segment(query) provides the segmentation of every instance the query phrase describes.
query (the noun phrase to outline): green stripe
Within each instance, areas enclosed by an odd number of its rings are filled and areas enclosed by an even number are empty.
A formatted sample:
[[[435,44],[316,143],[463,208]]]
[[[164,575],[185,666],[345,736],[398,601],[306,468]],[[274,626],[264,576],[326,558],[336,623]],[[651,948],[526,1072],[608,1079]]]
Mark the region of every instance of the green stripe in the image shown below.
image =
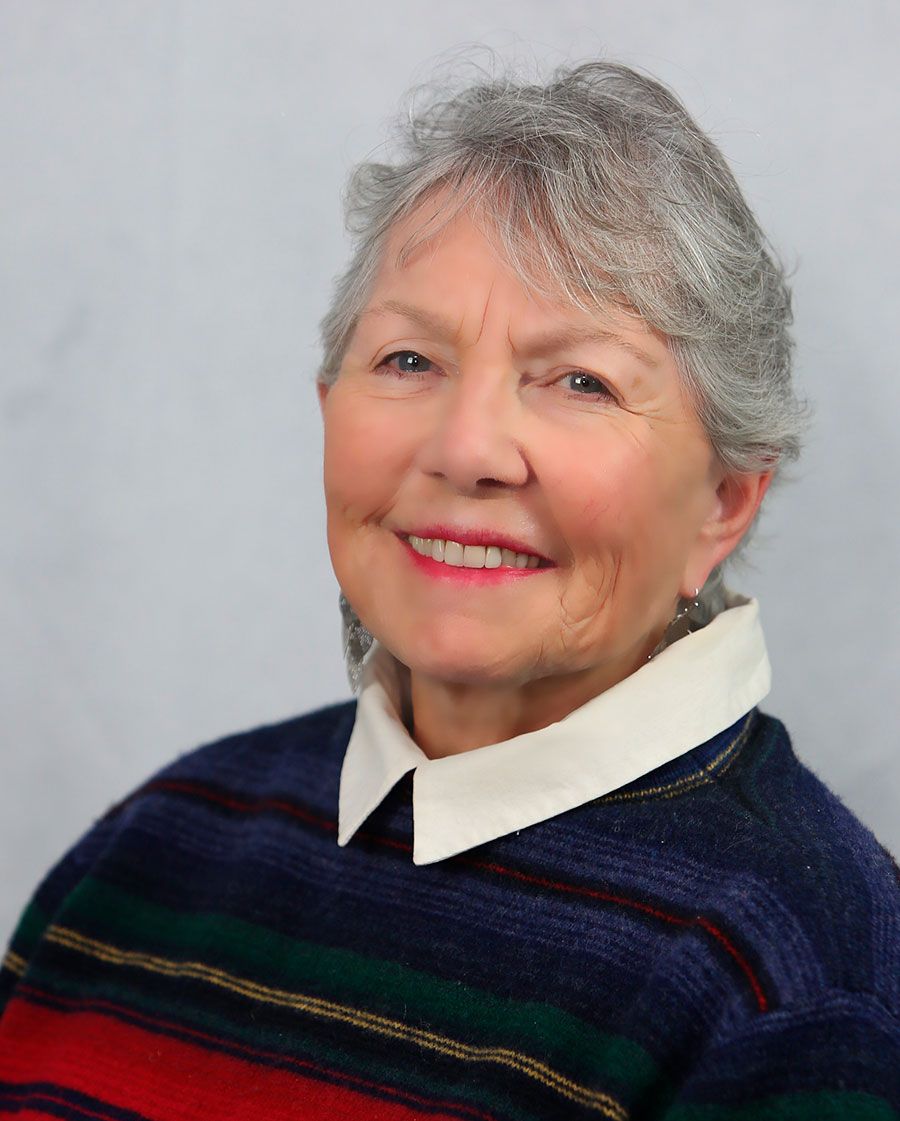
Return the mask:
[[[478,989],[347,950],[292,939],[271,929],[218,913],[189,914],[165,908],[87,876],[71,896],[57,921],[132,950],[201,961],[262,983],[338,1001],[408,1023],[410,1009],[415,1010],[415,1023],[474,1045],[506,1046],[540,1058],[576,1081],[609,1086],[610,1092],[630,1100],[651,1092],[655,1101],[669,1100],[670,1092],[651,1057],[630,1039],[600,1031],[567,1012],[544,1003],[508,1000]]]
[[[28,961],[31,957],[49,923],[49,917],[33,900],[26,907],[12,936],[9,947]]]
[[[761,1099],[754,1103],[736,1106],[704,1104],[677,1104],[666,1115],[666,1121],[897,1121],[897,1114],[885,1100],[867,1093],[851,1091],[799,1093]]]
[[[47,915],[33,900],[27,905],[22,914],[10,940],[8,950],[15,953],[25,961],[27,967],[49,922]],[[0,962],[5,962],[0,969],[0,1014],[1,1016],[20,978],[19,969],[14,969],[5,964],[6,954],[0,950]]]
[[[512,1121],[540,1121],[541,1114],[530,1111],[521,1095],[514,1101],[502,1088],[502,1079],[439,1078],[432,1064],[423,1064],[412,1071],[402,1063],[403,1052],[399,1051],[394,1062],[369,1057],[329,1042],[326,1031],[302,1032],[302,1020],[293,1033],[268,1027],[264,1012],[256,1008],[251,1016],[233,1019],[197,1005],[175,1007],[163,997],[129,982],[129,978],[108,972],[66,976],[38,961],[30,978],[35,985],[61,995],[85,1000],[105,999],[131,1010],[157,1016],[210,1034],[226,1042],[244,1044],[257,1050],[267,1050],[294,1060],[308,1059],[318,1066],[383,1086],[398,1087],[412,1094],[467,1105],[473,1109],[496,1114]],[[285,1063],[285,1068],[304,1076],[302,1064]],[[208,1047],[203,1041],[197,1041],[199,1047]],[[365,1094],[365,1087],[354,1087]]]

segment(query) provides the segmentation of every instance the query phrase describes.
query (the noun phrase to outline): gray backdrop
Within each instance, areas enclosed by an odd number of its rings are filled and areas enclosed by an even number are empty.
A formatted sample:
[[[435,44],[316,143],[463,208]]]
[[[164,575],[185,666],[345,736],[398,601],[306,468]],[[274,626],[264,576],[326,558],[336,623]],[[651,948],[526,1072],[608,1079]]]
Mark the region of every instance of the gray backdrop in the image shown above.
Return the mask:
[[[338,199],[346,171],[378,143],[403,89],[428,77],[435,55],[471,41],[548,63],[603,53],[648,69],[673,85],[725,149],[763,222],[796,271],[798,375],[817,412],[797,479],[770,500],[749,568],[732,583],[760,597],[777,683],[766,708],[787,719],[799,753],[896,852],[900,848],[898,726],[900,682],[898,454],[898,84],[893,80],[900,15],[896,2],[735,2],[476,0],[301,4],[298,0],[5,0],[0,8],[0,322],[2,762],[0,796],[0,937],[5,938],[40,874],[110,803],[179,752],[227,732],[278,719],[348,695],[341,662],[335,585],[327,559],[320,485],[320,423],[313,390],[317,321],[345,250]]]

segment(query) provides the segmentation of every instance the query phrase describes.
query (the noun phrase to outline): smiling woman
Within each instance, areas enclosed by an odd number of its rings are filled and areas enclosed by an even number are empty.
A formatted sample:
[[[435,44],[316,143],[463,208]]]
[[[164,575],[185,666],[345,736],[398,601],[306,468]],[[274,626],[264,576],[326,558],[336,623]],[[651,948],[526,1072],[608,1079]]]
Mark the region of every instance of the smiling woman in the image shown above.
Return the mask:
[[[756,602],[725,590],[722,567],[741,545],[780,466],[797,453],[800,410],[790,383],[790,301],[782,271],[719,152],[663,86],[621,65],[594,63],[557,73],[545,86],[500,79],[444,95],[412,117],[395,164],[362,165],[350,186],[349,215],[358,242],[324,322],[320,378],[329,550],[341,589],[348,672],[359,699],[211,744],[178,760],[110,812],[41,884],[4,960],[0,1038],[0,1109],[61,1117],[570,1118],[724,1121],[889,1118],[900,1101],[899,898],[889,855],[795,756],[783,725],[758,710],[771,678]]]
[[[393,228],[366,308],[347,344],[337,380],[319,383],[325,421],[325,480],[331,553],[340,585],[370,632],[410,668],[414,741],[432,757],[492,744],[549,725],[634,672],[657,647],[681,597],[690,598],[741,539],[759,505],[771,472],[730,474],[717,459],[665,342],[635,315],[605,308],[602,316],[536,293],[516,276],[474,214],[458,214],[401,259],[400,250],[428,219],[420,207]],[[508,549],[534,557],[537,567],[485,566],[487,546],[503,541]],[[428,540],[438,563],[414,563],[409,537]],[[451,205],[440,198],[431,205],[445,212]]]

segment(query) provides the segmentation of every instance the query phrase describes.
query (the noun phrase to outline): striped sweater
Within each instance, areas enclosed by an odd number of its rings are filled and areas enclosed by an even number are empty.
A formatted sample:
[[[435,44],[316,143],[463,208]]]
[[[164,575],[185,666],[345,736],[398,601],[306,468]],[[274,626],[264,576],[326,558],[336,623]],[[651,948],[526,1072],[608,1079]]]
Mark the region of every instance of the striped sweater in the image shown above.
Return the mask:
[[[869,833],[794,755],[782,725],[755,711],[715,739],[611,795],[443,862],[413,866],[410,780],[401,781],[345,849],[335,843],[340,762],[355,718],[352,702],[222,740],[183,756],[109,811],[45,878],[15,932],[0,975],[0,1114],[110,1121],[264,1118],[504,1121],[589,1118],[706,1121],[888,1119],[900,1108],[900,910],[895,866]]]

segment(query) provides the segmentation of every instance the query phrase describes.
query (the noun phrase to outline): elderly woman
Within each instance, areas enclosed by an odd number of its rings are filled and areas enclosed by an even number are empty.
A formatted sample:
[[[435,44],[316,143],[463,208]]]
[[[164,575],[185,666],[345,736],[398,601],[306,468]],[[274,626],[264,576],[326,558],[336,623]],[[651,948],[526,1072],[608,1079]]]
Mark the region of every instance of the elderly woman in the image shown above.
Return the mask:
[[[560,73],[544,88],[499,79],[432,102],[410,120],[398,162],[359,168],[348,201],[358,245],[326,318],[318,393],[324,419],[329,546],[342,594],[347,657],[358,700],[241,734],[184,756],[110,811],[43,881],[4,961],[0,1053],[0,1109],[30,1117],[195,1118],[725,1119],[889,1118],[898,1104],[898,897],[892,862],[876,841],[795,757],[783,726],[757,710],[771,679],[756,603],[725,591],[720,570],[748,532],[779,465],[797,453],[799,412],[790,382],[789,297],[782,274],[720,153],[667,89],[625,67],[597,62]]]

